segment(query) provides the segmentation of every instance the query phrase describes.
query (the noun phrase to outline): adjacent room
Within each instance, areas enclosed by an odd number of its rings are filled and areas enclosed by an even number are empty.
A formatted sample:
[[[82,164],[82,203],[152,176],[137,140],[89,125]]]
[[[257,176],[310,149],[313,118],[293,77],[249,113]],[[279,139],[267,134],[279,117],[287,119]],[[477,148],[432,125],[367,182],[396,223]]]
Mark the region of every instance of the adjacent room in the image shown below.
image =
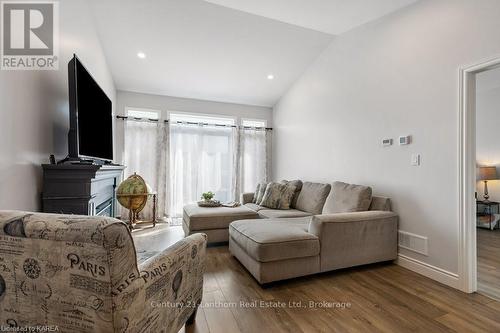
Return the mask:
[[[500,101],[500,0],[115,0],[1,0],[0,113],[0,331],[115,332],[243,332],[500,332],[500,322]]]
[[[496,68],[478,74],[476,78],[476,152],[478,169],[477,198],[477,267],[478,291],[496,299],[500,299],[500,215],[499,204],[500,198],[499,175],[496,169],[500,163],[500,145],[497,140],[498,133],[496,125],[500,120],[500,69]]]

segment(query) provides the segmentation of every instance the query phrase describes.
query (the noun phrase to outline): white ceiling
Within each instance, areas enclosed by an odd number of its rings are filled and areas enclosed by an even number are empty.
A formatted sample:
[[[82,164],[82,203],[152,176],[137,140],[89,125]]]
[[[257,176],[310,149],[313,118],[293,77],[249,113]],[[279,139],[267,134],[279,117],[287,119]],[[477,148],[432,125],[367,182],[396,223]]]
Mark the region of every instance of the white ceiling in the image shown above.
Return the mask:
[[[200,0],[91,0],[90,2],[103,48],[116,85],[119,90],[255,105],[273,106],[334,38],[332,34],[321,32],[340,33],[415,1],[411,0],[250,0],[209,0],[214,3]],[[136,56],[139,51],[146,53],[146,59],[141,60]],[[274,74],[275,80],[267,80],[267,74]]]
[[[295,25],[335,35],[343,33],[356,27],[381,17],[417,1],[418,0],[205,0],[205,1],[284,22]]]

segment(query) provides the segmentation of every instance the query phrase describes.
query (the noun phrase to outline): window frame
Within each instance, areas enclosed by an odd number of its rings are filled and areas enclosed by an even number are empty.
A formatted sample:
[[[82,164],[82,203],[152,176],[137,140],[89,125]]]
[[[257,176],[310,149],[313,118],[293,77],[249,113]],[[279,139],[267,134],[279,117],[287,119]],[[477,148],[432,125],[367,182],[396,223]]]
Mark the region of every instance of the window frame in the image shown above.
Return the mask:
[[[125,107],[125,114],[127,117],[144,119],[157,120],[159,120],[158,121],[162,119],[162,114],[161,110],[155,109],[146,108],[132,107]],[[157,117],[155,118],[148,117],[146,116],[138,117],[135,115],[131,115],[130,112],[134,112],[135,111],[139,113],[141,112],[153,114],[153,113],[157,115]]]
[[[237,125],[237,121],[236,117],[229,116],[225,115],[216,114],[198,113],[194,112],[172,111],[168,111],[168,120],[175,124],[178,120],[174,120],[172,116],[181,116],[179,117],[186,116],[187,120],[179,120],[181,121],[190,121],[194,123],[207,123],[210,125],[216,125],[235,126]],[[206,121],[210,119],[214,121]],[[188,119],[192,117],[194,119]]]
[[[250,118],[241,118],[241,122],[240,123],[242,127],[261,128],[267,128],[267,121],[266,119]],[[262,126],[255,126],[256,124],[254,123],[261,123],[264,125]],[[248,125],[248,123],[252,123],[254,124]],[[247,124],[244,123],[247,122]]]

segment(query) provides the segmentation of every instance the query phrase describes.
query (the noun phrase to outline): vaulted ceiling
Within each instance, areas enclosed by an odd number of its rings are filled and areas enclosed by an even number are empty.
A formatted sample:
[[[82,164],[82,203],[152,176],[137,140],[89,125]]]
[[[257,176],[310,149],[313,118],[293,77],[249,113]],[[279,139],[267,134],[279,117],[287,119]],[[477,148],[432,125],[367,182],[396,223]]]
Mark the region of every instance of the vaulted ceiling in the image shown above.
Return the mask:
[[[299,26],[335,35],[340,34],[373,20],[377,19],[389,13],[415,2],[417,0],[206,0],[206,1],[242,11]]]
[[[407,5],[414,0],[222,0],[90,0],[100,39],[117,88],[123,90],[181,97],[266,106],[273,106],[334,38],[334,34],[341,33]],[[146,57],[142,59],[136,55],[141,51]]]

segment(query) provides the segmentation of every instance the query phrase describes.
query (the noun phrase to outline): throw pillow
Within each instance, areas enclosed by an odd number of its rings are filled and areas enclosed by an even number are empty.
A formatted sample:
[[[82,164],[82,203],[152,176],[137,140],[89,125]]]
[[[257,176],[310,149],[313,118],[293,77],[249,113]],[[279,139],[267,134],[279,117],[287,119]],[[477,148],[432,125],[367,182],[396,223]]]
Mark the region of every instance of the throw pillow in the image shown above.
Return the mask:
[[[273,209],[290,209],[290,204],[296,189],[295,186],[271,182],[267,186],[262,200],[260,204],[262,206]]]
[[[327,214],[362,211],[365,211],[369,209],[372,199],[372,189],[367,186],[357,185],[340,182],[334,182],[332,185],[332,190],[325,203],[322,213]]]
[[[325,201],[327,197],[330,192],[331,186],[330,184],[315,183],[309,182],[304,182],[301,190],[298,197],[297,202],[296,208],[303,211],[308,212],[314,215],[321,214]]]
[[[302,182],[301,180],[295,180],[291,181],[285,180],[283,180],[279,183],[295,186],[296,188],[290,207],[292,208],[296,208],[297,204],[298,197],[302,188],[303,183]]]
[[[260,205],[261,202],[265,192],[267,185],[267,183],[260,183],[258,186],[258,191],[255,203],[258,205]]]
[[[259,192],[260,186],[262,184],[257,184],[257,186],[253,196],[252,203],[254,203],[254,205],[257,201],[257,197]]]

